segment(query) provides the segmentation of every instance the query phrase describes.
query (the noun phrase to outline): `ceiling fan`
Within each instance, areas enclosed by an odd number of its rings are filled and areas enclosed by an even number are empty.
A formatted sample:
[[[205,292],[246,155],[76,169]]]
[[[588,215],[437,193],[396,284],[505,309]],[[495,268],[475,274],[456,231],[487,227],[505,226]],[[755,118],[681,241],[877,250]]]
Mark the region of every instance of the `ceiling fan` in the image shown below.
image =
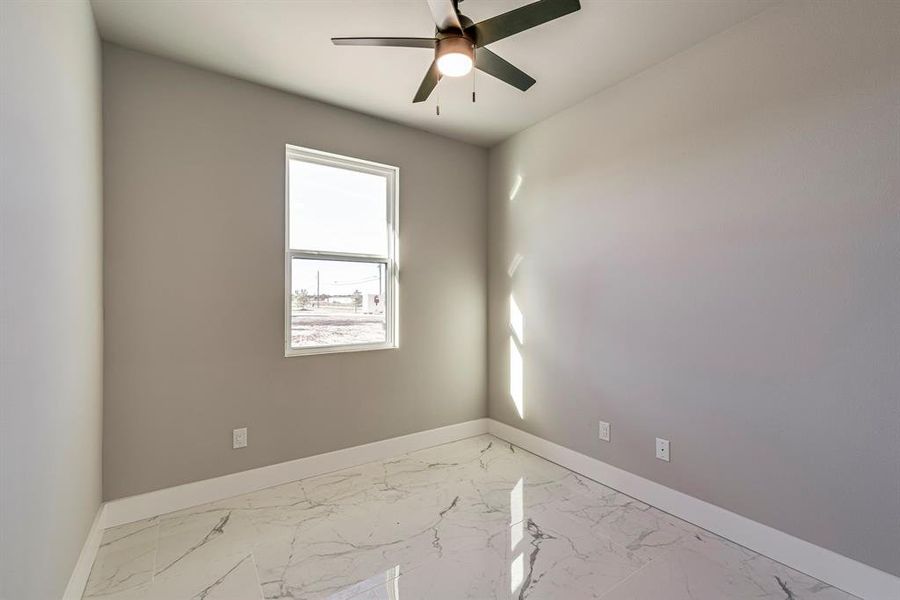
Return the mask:
[[[423,38],[401,37],[336,37],[331,39],[335,45],[404,47],[433,49],[435,57],[413,99],[414,103],[426,101],[442,76],[457,77],[468,74],[473,66],[523,91],[528,90],[536,80],[485,47],[485,46],[581,9],[579,0],[540,0],[475,24],[458,10],[458,0],[427,0],[436,26],[435,37]]]

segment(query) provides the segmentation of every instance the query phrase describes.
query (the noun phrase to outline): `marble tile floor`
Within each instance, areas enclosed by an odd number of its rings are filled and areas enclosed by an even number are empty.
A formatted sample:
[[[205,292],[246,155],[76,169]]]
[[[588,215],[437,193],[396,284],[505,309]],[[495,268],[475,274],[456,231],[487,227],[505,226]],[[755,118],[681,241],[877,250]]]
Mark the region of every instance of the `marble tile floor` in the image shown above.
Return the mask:
[[[727,599],[836,600],[854,597],[491,436],[485,435],[278,486],[106,530],[85,591],[84,599],[125,600],[249,600],[276,599],[333,600],[580,599],[631,600],[714,600]]]

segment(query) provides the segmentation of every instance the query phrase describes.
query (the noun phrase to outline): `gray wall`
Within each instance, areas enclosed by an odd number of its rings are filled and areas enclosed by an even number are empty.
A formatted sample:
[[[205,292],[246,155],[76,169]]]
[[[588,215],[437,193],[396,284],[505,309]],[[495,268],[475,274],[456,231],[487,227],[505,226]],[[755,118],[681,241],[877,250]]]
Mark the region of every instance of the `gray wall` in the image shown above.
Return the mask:
[[[104,496],[111,499],[486,416],[486,150],[216,74],[106,44],[104,51],[105,231],[105,381]],[[400,349],[288,358],[283,357],[283,293],[284,147],[286,142],[400,166]],[[231,429],[248,426],[249,448],[231,450]]]
[[[518,135],[490,152],[490,416],[892,573],[900,572],[900,125],[900,2],[790,2],[776,7]],[[509,397],[508,298],[512,291],[525,317],[525,416],[520,419]],[[671,440],[671,464],[654,459],[654,437]],[[597,441],[597,419],[612,422],[612,444]],[[507,268],[517,252],[525,257],[511,279]],[[515,200],[508,198],[517,174],[524,179]]]
[[[0,598],[11,600],[45,600],[61,596],[101,500],[102,351],[100,47],[88,2],[5,2],[0,3],[0,276]]]

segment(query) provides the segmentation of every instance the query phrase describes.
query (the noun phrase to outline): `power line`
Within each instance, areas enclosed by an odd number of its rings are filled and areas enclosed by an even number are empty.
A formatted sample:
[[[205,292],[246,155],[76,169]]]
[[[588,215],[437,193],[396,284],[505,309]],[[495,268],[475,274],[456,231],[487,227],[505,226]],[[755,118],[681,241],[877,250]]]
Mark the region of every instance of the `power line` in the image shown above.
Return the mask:
[[[341,281],[333,281],[331,285],[353,285],[357,284],[370,282],[375,281],[380,279],[380,276],[372,276],[366,278],[357,280]]]

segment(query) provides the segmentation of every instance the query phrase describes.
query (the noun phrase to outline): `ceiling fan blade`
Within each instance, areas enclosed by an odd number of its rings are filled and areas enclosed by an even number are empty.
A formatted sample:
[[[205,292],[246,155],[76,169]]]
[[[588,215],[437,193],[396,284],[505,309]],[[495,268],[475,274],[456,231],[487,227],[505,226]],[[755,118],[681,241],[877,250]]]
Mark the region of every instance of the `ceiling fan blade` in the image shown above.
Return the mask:
[[[462,26],[458,14],[455,0],[427,0],[430,9],[435,23],[438,30],[442,32],[451,29],[462,31]]]
[[[477,23],[466,28],[465,32],[475,40],[476,46],[480,47],[492,43],[576,11],[581,8],[579,0],[539,0],[530,4]]]
[[[420,86],[413,100],[413,103],[417,103],[426,101],[442,76],[438,70],[436,61],[433,61]]]
[[[475,67],[506,83],[515,87],[522,91],[528,90],[537,81],[501,57],[486,48],[481,47],[476,52],[476,56]]]
[[[345,46],[369,46],[423,48],[434,49],[436,40],[433,38],[416,38],[394,37],[334,37],[332,41],[334,45]]]

